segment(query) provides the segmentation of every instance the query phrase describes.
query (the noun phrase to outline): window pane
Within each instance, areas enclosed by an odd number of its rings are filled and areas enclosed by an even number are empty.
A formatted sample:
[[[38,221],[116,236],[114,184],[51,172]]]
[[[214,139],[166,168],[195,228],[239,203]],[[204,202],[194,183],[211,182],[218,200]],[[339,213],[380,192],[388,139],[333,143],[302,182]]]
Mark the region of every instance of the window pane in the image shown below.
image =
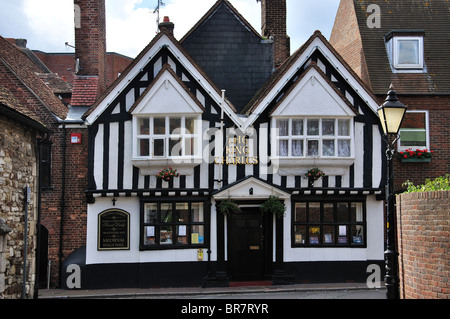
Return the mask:
[[[308,120],[307,123],[307,133],[308,135],[312,135],[314,136],[319,135],[319,120]]]
[[[308,140],[308,156],[313,157],[315,157],[319,155],[319,141],[317,140]]]
[[[398,63],[401,64],[419,64],[419,41],[417,40],[398,40]]]
[[[181,244],[186,245],[188,244],[188,226],[186,225],[178,225],[177,228],[177,244]]]
[[[305,244],[306,234],[306,226],[295,226],[295,232],[294,236],[295,240],[295,244]]]
[[[335,156],[335,141],[333,140],[324,140],[323,143],[323,156],[329,156],[327,157]]]
[[[306,203],[296,203],[295,206],[295,222],[306,222]]]
[[[171,226],[162,226],[160,230],[160,244],[163,245],[172,244],[173,242],[173,227]]]
[[[312,244],[318,244],[320,243],[319,239],[320,237],[320,226],[310,226],[309,229],[309,243]]]
[[[426,113],[422,112],[406,112],[402,124],[401,128],[404,129],[426,129]]]
[[[292,143],[292,156],[303,156],[303,140],[293,140]]]
[[[278,134],[280,135],[278,136],[288,136],[289,134],[288,135],[289,120],[285,119],[283,120],[277,120],[277,127],[279,130]]]
[[[147,117],[146,119],[139,119],[139,134],[144,135],[148,135],[150,132],[150,121]]]
[[[297,136],[303,135],[303,120],[292,120],[292,135]]]
[[[419,131],[421,130],[413,131],[405,130],[401,130],[400,133],[400,142],[401,146],[406,147],[426,147],[427,143],[427,135],[425,130]]]
[[[192,226],[191,239],[191,244],[204,244],[204,226],[202,225],[194,225]]]
[[[337,206],[337,221],[340,222],[348,222],[348,204],[346,203],[338,203]]]
[[[338,228],[338,243],[341,244],[347,244],[348,242],[348,226],[346,225],[339,225]]]
[[[158,157],[164,157],[165,155],[165,140],[163,139],[154,139],[153,142],[153,156]]]
[[[194,138],[185,137],[185,155],[188,156],[193,156],[194,154]]]
[[[320,222],[320,203],[311,202],[310,204],[309,202],[309,211],[308,209],[309,217],[309,222]]]
[[[157,214],[158,210],[157,205],[156,203],[146,203],[144,207],[144,223],[149,224],[147,223],[153,224],[157,222]]]
[[[326,223],[330,223],[334,221],[334,204],[330,203],[324,203],[324,220],[322,220]]]
[[[324,231],[323,239],[323,243],[326,244],[333,244],[335,241],[335,226],[325,225],[327,226],[323,226],[323,233]]]
[[[192,212],[192,222],[204,222],[203,203],[193,203],[191,204]]]
[[[351,222],[363,222],[363,217],[362,204],[360,203],[351,203],[350,211],[351,217]]]
[[[335,134],[335,120],[323,120],[322,123],[322,134],[325,136],[334,136]]]
[[[338,143],[338,156],[341,157],[349,157],[351,156],[350,141],[348,140],[339,140]]]
[[[169,155],[173,157],[177,157],[182,156],[182,139],[180,138],[171,138],[169,141]]]
[[[279,156],[288,156],[288,140],[279,140]]]
[[[190,118],[186,117],[185,120],[185,127],[187,131],[186,131],[183,133],[190,134],[195,134],[196,130],[195,129],[195,118]]]
[[[170,123],[169,134],[180,134],[182,133],[181,128],[181,118],[170,118],[169,123]]]
[[[172,204],[170,203],[163,203],[161,204],[160,219],[161,217],[160,222],[163,223],[171,223],[173,219],[172,218]]]
[[[363,244],[364,232],[364,226],[360,225],[352,225],[351,229],[352,243],[355,244]]]
[[[155,238],[155,226],[148,226],[144,227],[144,245],[151,245],[155,244],[156,239]]]
[[[341,136],[350,136],[350,120],[338,120],[338,135]]]
[[[166,118],[154,118],[154,124],[153,133],[156,134],[164,135],[166,134],[165,119]]]
[[[150,141],[147,139],[139,139],[139,144],[138,142],[139,148],[138,155],[141,156],[149,156],[150,154]]]
[[[176,203],[176,210],[177,222],[183,223],[187,223],[189,220],[189,204],[187,203]]]

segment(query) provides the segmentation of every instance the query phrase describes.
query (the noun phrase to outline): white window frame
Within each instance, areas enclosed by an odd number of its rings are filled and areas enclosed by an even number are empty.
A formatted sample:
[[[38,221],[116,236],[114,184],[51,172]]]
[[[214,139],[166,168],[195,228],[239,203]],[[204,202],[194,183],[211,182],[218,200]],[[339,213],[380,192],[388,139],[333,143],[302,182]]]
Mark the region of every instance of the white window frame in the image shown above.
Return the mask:
[[[394,68],[399,69],[424,69],[424,46],[423,37],[419,36],[397,36],[393,38],[393,64]],[[399,56],[400,58],[399,49],[399,41],[418,41],[418,55],[419,63],[415,64],[407,64],[399,63]]]
[[[401,139],[400,137],[397,143],[398,151],[404,151],[411,148],[416,149],[426,149],[430,150],[430,136],[429,115],[429,111],[427,110],[408,110],[407,113],[424,113],[425,115],[425,121],[426,141],[426,145],[422,146],[402,146],[401,143]],[[399,134],[400,134],[402,130],[406,130],[401,128]]]
[[[346,159],[354,159],[354,121],[353,117],[272,117],[272,127],[276,129],[272,141],[272,150],[273,158],[284,159]],[[324,156],[323,151],[323,142],[329,140],[334,140],[335,152],[334,156]],[[307,123],[312,120],[319,120],[319,135],[307,135]],[[302,156],[296,156],[292,155],[292,150],[291,143],[295,140],[303,140],[303,152]],[[350,147],[350,156],[339,156],[338,152],[338,147],[339,141],[349,141]],[[334,135],[323,135],[323,122],[329,120],[335,120]],[[279,131],[277,128],[277,122],[280,120],[288,120],[288,136],[279,136]],[[340,136],[338,124],[340,120],[349,120],[349,136]],[[292,123],[296,120],[303,120],[303,135],[292,135]],[[319,147],[317,156],[308,156],[308,141],[318,141]],[[279,153],[279,144],[280,140],[288,140],[288,156],[281,156]]]
[[[167,115],[157,114],[141,114],[133,116],[133,153],[132,160],[134,166],[141,168],[141,175],[153,175],[163,168],[168,166],[172,166],[177,169],[180,174],[187,175],[192,175],[192,169],[202,162],[202,125],[201,114],[171,114]],[[194,145],[193,148],[193,154],[187,156],[185,147],[181,148],[182,152],[180,156],[172,156],[170,153],[170,139],[178,138],[184,147],[187,138],[193,138]],[[165,118],[165,134],[154,134],[154,118]],[[154,155],[154,141],[158,139],[164,140],[164,152],[163,156]],[[149,155],[141,156],[139,153],[140,141],[144,139],[149,141]],[[170,132],[170,119],[177,118],[181,119],[181,127],[179,132]],[[139,127],[141,119],[149,119],[149,134],[140,134]],[[186,129],[186,118],[194,118],[195,124],[195,132],[188,132]]]

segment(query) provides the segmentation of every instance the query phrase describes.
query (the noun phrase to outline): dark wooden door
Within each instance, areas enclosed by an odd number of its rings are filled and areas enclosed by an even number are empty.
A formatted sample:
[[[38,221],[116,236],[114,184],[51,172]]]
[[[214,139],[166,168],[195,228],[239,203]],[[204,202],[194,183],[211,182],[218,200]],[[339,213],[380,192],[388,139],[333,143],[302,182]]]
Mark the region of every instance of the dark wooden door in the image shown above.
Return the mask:
[[[252,281],[264,279],[265,269],[264,225],[263,215],[258,208],[244,208],[240,214],[230,215],[230,223],[228,229],[228,251],[229,271],[232,281]]]

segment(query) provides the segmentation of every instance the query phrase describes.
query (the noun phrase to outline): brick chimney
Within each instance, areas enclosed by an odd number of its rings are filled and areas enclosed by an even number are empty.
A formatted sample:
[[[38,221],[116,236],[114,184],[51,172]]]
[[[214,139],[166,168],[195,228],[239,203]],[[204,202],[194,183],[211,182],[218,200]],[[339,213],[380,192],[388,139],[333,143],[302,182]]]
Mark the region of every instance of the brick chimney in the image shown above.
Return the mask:
[[[77,76],[98,76],[98,96],[106,90],[106,23],[105,0],[74,0],[75,14],[75,59],[78,63]]]
[[[164,29],[168,31],[173,35],[174,35],[174,30],[175,26],[173,22],[171,22],[169,17],[164,15],[163,22],[159,23],[158,27],[161,32]]]
[[[272,38],[274,43],[274,67],[277,68],[290,56],[290,39],[287,33],[287,9],[286,0],[261,0],[262,18],[262,36],[268,38]]]

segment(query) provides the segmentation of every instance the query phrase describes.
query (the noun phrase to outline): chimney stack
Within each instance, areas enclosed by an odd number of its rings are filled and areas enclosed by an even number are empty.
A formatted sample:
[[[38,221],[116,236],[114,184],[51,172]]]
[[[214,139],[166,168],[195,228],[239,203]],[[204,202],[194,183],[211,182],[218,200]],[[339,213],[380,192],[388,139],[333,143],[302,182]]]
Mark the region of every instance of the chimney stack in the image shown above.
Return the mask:
[[[170,22],[170,20],[168,16],[164,16],[163,21],[163,22],[158,25],[160,31],[162,31],[164,29],[168,31],[169,31],[170,34],[174,35],[174,28],[175,26],[173,22]]]
[[[287,9],[286,0],[261,0],[262,18],[262,36],[264,37],[273,39],[274,51],[274,67],[277,68],[290,56],[290,39],[287,33]]]
[[[81,76],[98,76],[98,94],[103,93],[106,88],[106,23],[105,0],[74,0],[75,14],[75,60],[79,62],[79,67],[76,75]]]

